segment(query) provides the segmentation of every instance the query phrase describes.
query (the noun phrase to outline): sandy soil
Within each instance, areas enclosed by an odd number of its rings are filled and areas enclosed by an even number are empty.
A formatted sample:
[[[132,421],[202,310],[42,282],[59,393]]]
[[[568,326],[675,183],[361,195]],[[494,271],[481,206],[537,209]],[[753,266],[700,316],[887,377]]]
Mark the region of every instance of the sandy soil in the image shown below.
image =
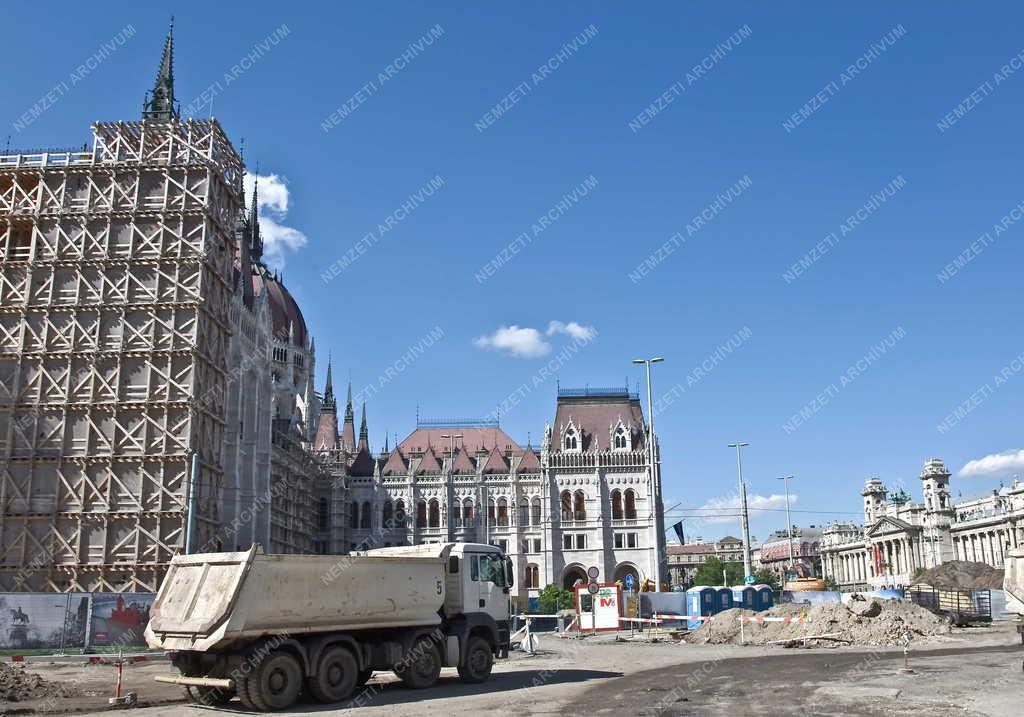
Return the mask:
[[[439,714],[505,714],[754,715],[969,715],[1018,716],[1024,694],[1023,649],[1011,624],[957,631],[946,643],[915,647],[910,656],[911,674],[902,673],[903,653],[899,648],[851,648],[813,649],[614,641],[612,635],[582,640],[561,640],[551,635],[541,635],[541,654],[531,657],[518,653],[497,664],[493,678],[483,685],[462,685],[454,671],[446,669],[438,686],[422,691],[407,690],[389,673],[378,673],[361,693],[337,707],[302,702],[290,711],[296,714],[422,717],[425,710]],[[131,717],[199,717],[215,712],[247,714],[237,702],[223,711],[164,701],[180,699],[180,688],[152,682],[152,675],[170,670],[168,665],[147,664],[129,668],[126,686],[139,693],[141,706],[130,710]],[[112,666],[33,666],[48,680],[75,680],[76,689],[108,695],[113,676]],[[62,713],[103,708],[78,697],[69,704],[48,704],[50,712]]]

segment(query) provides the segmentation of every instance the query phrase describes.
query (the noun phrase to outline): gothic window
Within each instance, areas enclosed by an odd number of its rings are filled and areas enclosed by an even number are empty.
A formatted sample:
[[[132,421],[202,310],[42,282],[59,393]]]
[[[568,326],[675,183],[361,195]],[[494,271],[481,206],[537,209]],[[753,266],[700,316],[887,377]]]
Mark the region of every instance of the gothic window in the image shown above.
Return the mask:
[[[416,513],[416,528],[427,528],[427,507],[425,501],[420,500],[417,504]]]
[[[404,501],[400,499],[395,503],[394,516],[395,527],[402,527],[405,521],[406,513]]]
[[[440,508],[439,503],[436,499],[432,499],[429,504],[429,527],[434,528],[440,526]]]
[[[359,524],[359,503],[353,502],[350,506],[350,526],[353,528],[357,528]]]
[[[626,519],[636,519],[635,492],[631,489],[627,489],[624,494],[625,504],[625,509],[624,511]]]
[[[576,432],[574,428],[571,427],[565,432],[564,445],[565,450],[570,451],[574,451],[578,449],[578,440]]]
[[[572,500],[570,492],[566,490],[562,492],[560,497],[562,520],[565,521],[572,521]]]
[[[622,494],[617,488],[611,492],[611,500],[612,520],[619,520],[623,518]]]
[[[496,525],[496,516],[497,515],[496,508],[496,502],[494,498],[488,498],[487,516],[488,524],[491,525]]]
[[[585,499],[583,491],[576,491],[573,497],[573,512],[575,520],[586,520]]]
[[[519,522],[520,526],[530,526],[530,508],[528,499],[523,498],[519,506]]]
[[[542,516],[541,503],[539,497],[534,497],[531,502],[531,524],[538,527],[542,521]]]
[[[508,526],[509,522],[508,503],[506,498],[502,497],[497,500],[497,526]]]
[[[466,527],[470,527],[472,524],[474,511],[472,499],[467,498],[463,504],[463,523]]]
[[[394,528],[393,511],[393,507],[391,501],[386,501],[383,506],[382,513],[382,526],[385,530]]]
[[[329,502],[327,498],[320,498],[318,504],[318,530],[326,530],[329,526]]]
[[[362,511],[360,523],[360,529],[368,529],[372,526],[370,525],[371,517],[371,504],[367,501],[362,504]]]
[[[628,433],[624,425],[620,423],[613,434],[613,450],[628,450],[629,446],[629,438]]]

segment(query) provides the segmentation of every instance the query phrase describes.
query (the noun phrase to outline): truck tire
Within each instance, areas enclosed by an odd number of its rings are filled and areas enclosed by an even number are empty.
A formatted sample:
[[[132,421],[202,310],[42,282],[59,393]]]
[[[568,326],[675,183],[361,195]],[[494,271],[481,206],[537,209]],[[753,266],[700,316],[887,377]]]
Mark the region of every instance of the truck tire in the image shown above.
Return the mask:
[[[440,655],[434,642],[428,638],[424,637],[416,641],[402,663],[396,666],[394,670],[396,674],[406,686],[416,689],[426,688],[434,684],[440,676],[441,664]]]
[[[299,663],[291,654],[281,651],[273,651],[262,661],[252,676],[247,680],[248,696],[256,708],[265,711],[277,711],[286,709],[296,702],[302,686],[302,672]]]
[[[249,694],[249,687],[251,675],[241,675],[235,679],[235,686],[237,695],[242,705],[249,710],[255,710],[257,709]]]
[[[187,686],[186,690],[189,700],[194,703],[206,706],[221,706],[229,703],[231,699],[234,695],[236,691],[221,688],[198,686]]]
[[[314,698],[323,703],[332,703],[339,702],[349,697],[356,685],[359,673],[357,663],[351,652],[343,647],[334,647],[326,650],[320,658],[316,673],[307,679],[307,685]]]
[[[458,672],[463,682],[470,683],[483,683],[490,677],[494,661],[493,652],[489,643],[483,637],[473,636],[467,640],[465,657],[458,668]]]

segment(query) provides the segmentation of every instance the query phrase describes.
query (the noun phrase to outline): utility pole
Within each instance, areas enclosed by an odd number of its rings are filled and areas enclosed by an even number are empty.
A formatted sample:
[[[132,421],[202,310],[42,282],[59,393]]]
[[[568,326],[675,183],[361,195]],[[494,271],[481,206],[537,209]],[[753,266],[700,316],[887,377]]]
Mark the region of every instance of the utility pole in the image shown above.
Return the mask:
[[[741,454],[741,448],[750,444],[743,442],[729,443],[728,447],[736,448],[738,478],[739,484],[741,507],[741,523],[743,538],[743,551],[745,579],[752,575],[749,523],[748,510],[745,484],[742,477]]]
[[[665,361],[662,357],[654,357],[647,359],[635,359],[632,363],[645,365],[648,403],[648,428],[647,445],[649,468],[649,492],[653,507],[652,525],[653,535],[653,546],[655,554],[653,569],[655,592],[662,592],[662,567],[664,551],[664,521],[661,488],[660,472],[657,468],[655,455],[656,451],[656,435],[654,429],[654,413],[652,397],[651,364]]]
[[[791,474],[778,479],[784,481],[786,501],[787,531],[789,554],[789,566],[792,570],[794,563],[794,556],[792,540],[792,523],[790,515],[790,501],[788,487],[788,480],[795,478]]]
[[[452,517],[456,509],[453,505],[454,497],[453,479],[454,475],[453,467],[454,463],[454,440],[463,438],[463,434],[442,434],[441,438],[450,440],[450,450],[448,474],[446,490],[447,513],[446,517],[448,542],[454,542],[454,526]],[[461,505],[457,510],[461,510]]]

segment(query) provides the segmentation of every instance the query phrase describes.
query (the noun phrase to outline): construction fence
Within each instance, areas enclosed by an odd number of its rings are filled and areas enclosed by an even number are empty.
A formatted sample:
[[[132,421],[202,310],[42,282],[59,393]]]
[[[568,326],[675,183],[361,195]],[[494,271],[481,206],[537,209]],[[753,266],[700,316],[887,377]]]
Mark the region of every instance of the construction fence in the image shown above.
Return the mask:
[[[56,652],[75,651],[87,652],[96,648],[111,649],[145,647],[144,635],[155,593],[50,593],[4,592],[0,594],[0,650],[26,650],[49,649]]]

